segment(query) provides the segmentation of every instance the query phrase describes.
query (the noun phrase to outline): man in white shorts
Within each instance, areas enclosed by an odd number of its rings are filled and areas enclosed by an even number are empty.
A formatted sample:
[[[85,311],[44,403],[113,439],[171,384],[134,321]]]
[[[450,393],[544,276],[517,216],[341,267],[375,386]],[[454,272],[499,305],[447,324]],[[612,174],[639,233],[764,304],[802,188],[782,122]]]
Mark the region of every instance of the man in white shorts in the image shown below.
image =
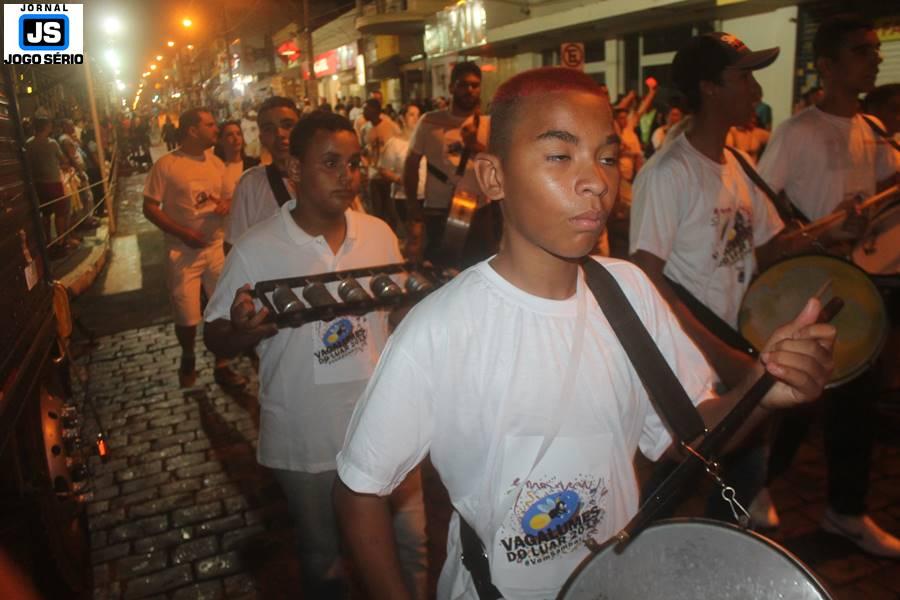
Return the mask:
[[[271,470],[285,493],[297,529],[304,598],[342,599],[348,588],[330,494],[336,477],[335,457],[344,438],[354,406],[371,375],[388,335],[388,314],[380,309],[361,316],[340,316],[329,322],[318,321],[280,330],[265,320],[269,312],[251,299],[246,289],[259,281],[383,265],[402,261],[396,236],[383,221],[348,208],[360,187],[360,145],[349,119],[337,114],[315,111],[300,118],[291,136],[289,172],[294,183],[302,181],[297,198],[283,205],[277,214],[248,231],[230,252],[219,285],[206,310],[205,342],[211,350],[231,356],[255,347],[260,357],[260,432],[257,460]],[[424,514],[420,475],[416,470],[392,496],[393,524],[401,543],[405,587],[412,598],[425,599],[427,584]],[[335,281],[329,291],[337,298]]]
[[[851,242],[865,230],[865,216],[852,214],[856,202],[897,181],[900,156],[867,120],[880,127],[874,116],[860,114],[859,97],[874,88],[881,60],[879,39],[871,21],[852,15],[842,15],[824,21],[814,39],[814,54],[824,90],[823,100],[794,115],[776,129],[760,162],[760,173],[775,192],[782,192],[811,221],[849,207],[851,214],[845,226],[829,233],[829,237]],[[879,527],[866,513],[866,508],[876,415],[873,407],[878,391],[877,375],[872,368],[853,380],[832,390],[826,395],[824,439],[828,470],[828,507],[821,523],[824,530],[847,538],[869,554],[900,559],[900,539]],[[774,441],[769,468],[769,479],[775,478],[787,469],[808,425],[808,415],[792,415],[785,419]]]
[[[201,285],[209,297],[213,293],[223,265],[223,224],[231,201],[221,197],[225,166],[210,150],[216,142],[218,131],[215,119],[208,109],[196,108],[184,112],[179,120],[180,148],[160,158],[153,166],[147,178],[144,190],[143,212],[147,219],[165,232],[167,255],[167,279],[174,315],[176,336],[182,349],[179,371],[179,382],[182,387],[193,386],[197,377],[194,350],[197,325],[201,322]],[[239,387],[247,380],[230,369],[227,359],[216,356],[214,378],[222,386]]]
[[[245,171],[239,180],[234,192],[230,217],[225,234],[225,245],[226,253],[245,232],[254,225],[276,214],[283,203],[295,197],[293,190],[286,173],[286,163],[289,159],[289,134],[299,118],[299,113],[294,102],[287,98],[274,96],[264,101],[259,107],[258,114],[259,139],[262,145],[272,155],[272,163],[268,165],[258,165]]]

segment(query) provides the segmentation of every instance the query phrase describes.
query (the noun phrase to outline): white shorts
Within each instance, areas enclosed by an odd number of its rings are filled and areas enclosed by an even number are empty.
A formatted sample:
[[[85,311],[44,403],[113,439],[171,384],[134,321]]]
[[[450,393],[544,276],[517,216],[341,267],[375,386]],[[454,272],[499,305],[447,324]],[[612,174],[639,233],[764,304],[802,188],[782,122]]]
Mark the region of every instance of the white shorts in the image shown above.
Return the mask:
[[[220,240],[206,248],[200,249],[180,248],[170,247],[168,251],[167,270],[167,282],[176,326],[197,326],[202,319],[200,290],[202,285],[208,297],[212,296],[224,264],[224,254],[222,241]]]

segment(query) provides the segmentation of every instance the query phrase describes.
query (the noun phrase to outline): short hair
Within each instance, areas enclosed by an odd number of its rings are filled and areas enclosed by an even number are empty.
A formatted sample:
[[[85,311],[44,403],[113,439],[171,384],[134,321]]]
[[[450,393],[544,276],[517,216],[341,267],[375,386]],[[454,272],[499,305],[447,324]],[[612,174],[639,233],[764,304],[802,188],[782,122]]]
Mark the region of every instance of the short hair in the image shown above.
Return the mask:
[[[36,134],[42,131],[46,128],[51,125],[51,119],[44,117],[35,117],[32,123],[33,130]]]
[[[299,117],[300,112],[297,107],[295,102],[288,98],[280,96],[271,96],[262,102],[257,110],[257,119],[265,112],[277,108],[288,108],[294,111],[297,115]]]
[[[494,95],[491,106],[491,124],[488,148],[490,152],[498,156],[502,159],[506,156],[515,124],[520,122],[518,111],[525,99],[533,96],[566,91],[582,92],[595,95],[606,101],[606,97],[599,84],[583,72],[565,67],[543,67],[525,71],[512,77],[499,86]]]
[[[201,114],[204,113],[212,114],[210,109],[203,107],[197,107],[185,111],[179,116],[178,137],[180,139],[184,139],[190,127],[198,126],[201,121]]]
[[[374,108],[379,111],[383,110],[382,109],[382,102],[374,98],[370,98],[365,101],[365,106],[370,106]]]
[[[821,57],[833,59],[837,58],[841,47],[850,33],[863,29],[869,31],[874,29],[873,22],[859,15],[853,14],[838,14],[823,21],[816,32],[813,42],[813,51],[815,60]]]
[[[475,75],[480,81],[482,78],[482,72],[480,68],[476,63],[469,61],[463,61],[455,64],[451,70],[450,83],[452,85],[467,74]]]
[[[900,83],[884,84],[876,88],[867,94],[864,99],[863,104],[865,111],[870,113],[876,111],[880,108],[885,107],[890,100],[896,96],[900,96]]]
[[[290,134],[289,151],[290,155],[302,160],[308,147],[317,131],[322,130],[332,132],[347,131],[356,135],[353,125],[348,118],[333,112],[321,110],[315,110],[301,117]]]

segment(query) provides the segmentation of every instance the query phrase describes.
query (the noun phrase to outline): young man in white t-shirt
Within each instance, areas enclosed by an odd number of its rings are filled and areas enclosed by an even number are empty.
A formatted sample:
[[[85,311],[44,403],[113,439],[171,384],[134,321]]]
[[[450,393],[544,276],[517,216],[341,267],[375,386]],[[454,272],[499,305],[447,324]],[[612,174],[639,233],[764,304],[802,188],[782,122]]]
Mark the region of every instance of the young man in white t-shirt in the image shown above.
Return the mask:
[[[179,371],[179,381],[182,388],[194,385],[196,378],[194,347],[197,327],[201,320],[201,284],[208,297],[214,292],[224,262],[223,241],[223,227],[230,203],[222,194],[225,165],[211,150],[217,140],[218,130],[214,117],[207,109],[197,108],[186,111],[179,120],[181,146],[177,150],[162,157],[152,166],[144,187],[143,213],[148,220],[164,231],[167,251],[167,281],[174,313],[175,333],[182,350]],[[228,387],[241,387],[247,380],[231,370],[226,359],[216,355],[214,377],[217,382]]]
[[[820,104],[808,107],[780,125],[773,135],[760,163],[760,173],[775,192],[785,192],[789,200],[809,219],[816,220],[838,210],[849,208],[852,213],[854,203],[897,181],[900,154],[867,123],[859,110],[859,96],[874,88],[881,60],[879,40],[872,23],[856,16],[844,15],[824,21],[814,39],[815,62],[825,92]],[[883,530],[865,514],[874,432],[873,403],[878,392],[877,376],[870,370],[854,380],[829,392],[826,397],[825,444],[828,463],[828,508],[821,523],[824,530],[848,538],[867,552],[880,556],[900,558],[900,539]],[[769,478],[777,477],[788,465],[805,432],[806,414],[786,420],[774,442]],[[851,241],[865,230],[865,217],[852,215],[843,226],[829,233],[829,237]]]
[[[637,510],[638,490],[632,459],[638,448],[651,459],[659,459],[671,443],[626,355],[580,275],[579,262],[593,249],[617,193],[619,143],[608,104],[598,85],[583,72],[553,67],[520,73],[501,85],[493,99],[490,153],[475,157],[479,184],[490,200],[502,200],[504,235],[498,255],[469,269],[415,307],[395,331],[356,410],[338,464],[335,501],[345,540],[370,599],[406,599],[389,528],[387,495],[428,452],[456,508],[449,531],[448,556],[438,587],[438,598],[478,598],[471,577],[460,561],[459,517],[466,519],[485,545],[493,583],[505,598],[553,598],[576,566],[589,555],[586,540],[604,541],[621,529]],[[737,401],[737,392],[716,399],[710,390],[712,373],[652,285],[638,269],[623,261],[599,259],[616,279],[663,354],[711,426]],[[818,395],[828,375],[834,327],[811,324],[819,309],[814,300],[797,320],[775,334],[762,358],[740,390],[767,369],[781,380],[750,419],[751,427],[772,408],[809,400]],[[579,506],[539,520],[534,511],[565,494],[565,506]],[[564,528],[568,534],[534,549],[534,539]],[[540,461],[534,462],[545,435],[552,439]],[[559,418],[558,433],[547,429],[554,418]]]
[[[310,322],[298,328],[277,329],[265,321],[268,311],[253,302],[246,290],[260,281],[402,262],[396,237],[382,220],[348,209],[360,187],[360,146],[350,121],[340,115],[316,111],[300,119],[291,135],[289,174],[294,182],[304,182],[298,189],[299,197],[283,205],[278,213],[249,230],[229,253],[220,283],[206,310],[205,342],[213,350],[230,356],[255,347],[260,359],[260,430],[258,461],[271,469],[287,497],[298,532],[304,598],[344,598],[346,593],[345,569],[341,566],[338,534],[332,508],[331,491],[335,476],[335,457],[344,438],[353,408],[372,372],[388,336],[387,312],[377,310],[362,316],[341,316],[329,322]],[[424,542],[424,508],[418,470],[405,481],[394,496],[394,524],[403,542],[406,583],[413,597],[425,599],[427,583],[426,554]]]
[[[410,205],[408,230],[407,255],[414,259],[423,256],[431,261],[438,258],[449,210],[455,191],[476,198],[478,207],[483,207],[488,203],[476,182],[473,159],[476,153],[485,150],[489,134],[490,118],[480,114],[482,76],[480,68],[473,62],[461,62],[454,65],[450,78],[451,104],[448,109],[429,111],[423,115],[413,133],[404,167],[404,188],[408,198],[414,196],[418,187],[420,163],[423,157],[427,160],[428,172],[425,191],[424,212],[415,204]],[[467,161],[461,174],[457,174],[464,155]]]
[[[231,215],[225,235],[226,251],[250,228],[277,213],[279,206],[267,173],[268,165],[258,165],[244,172],[235,188],[232,203]],[[294,102],[288,98],[273,96],[264,101],[260,106],[258,113],[259,139],[262,145],[272,155],[272,164],[281,174],[281,181],[291,198],[295,197],[293,190],[286,173],[286,164],[289,159],[289,143],[290,133],[300,116]]]

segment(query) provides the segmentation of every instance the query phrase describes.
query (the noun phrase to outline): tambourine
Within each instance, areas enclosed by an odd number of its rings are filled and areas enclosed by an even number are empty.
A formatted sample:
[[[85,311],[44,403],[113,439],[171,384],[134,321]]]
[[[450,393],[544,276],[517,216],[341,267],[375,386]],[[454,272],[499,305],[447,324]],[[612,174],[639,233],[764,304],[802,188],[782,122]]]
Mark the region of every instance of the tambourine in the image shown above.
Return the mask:
[[[268,322],[273,322],[280,328],[295,328],[314,321],[329,321],[340,315],[363,314],[376,310],[417,302],[459,273],[454,269],[440,268],[427,264],[405,262],[364,268],[261,281],[257,283],[251,292],[269,311]]]

